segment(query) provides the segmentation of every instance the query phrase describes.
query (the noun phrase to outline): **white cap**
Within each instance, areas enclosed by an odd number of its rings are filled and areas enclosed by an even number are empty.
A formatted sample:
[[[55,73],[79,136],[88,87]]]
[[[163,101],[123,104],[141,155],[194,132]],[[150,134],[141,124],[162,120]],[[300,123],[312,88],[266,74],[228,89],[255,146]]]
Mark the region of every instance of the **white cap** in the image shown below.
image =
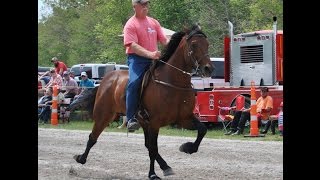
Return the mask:
[[[81,72],[81,76],[87,76],[87,73],[85,72]]]
[[[136,4],[139,3],[143,4],[147,2],[149,2],[149,0],[132,0],[132,4]]]
[[[54,61],[58,61],[58,58],[56,57],[54,57],[50,60],[53,62]]]

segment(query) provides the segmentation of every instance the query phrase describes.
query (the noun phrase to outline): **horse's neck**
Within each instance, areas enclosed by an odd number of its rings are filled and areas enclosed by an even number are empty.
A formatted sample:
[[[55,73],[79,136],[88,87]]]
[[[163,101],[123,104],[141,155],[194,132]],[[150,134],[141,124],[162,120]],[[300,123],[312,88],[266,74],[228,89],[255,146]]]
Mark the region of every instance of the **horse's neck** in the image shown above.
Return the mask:
[[[170,58],[167,62],[167,63],[171,65],[164,65],[161,69],[159,73],[160,74],[164,75],[164,77],[167,77],[166,81],[174,83],[179,82],[181,82],[181,85],[186,85],[182,83],[184,83],[189,82],[187,83],[191,82],[191,78],[188,74],[181,72],[184,71],[189,73],[191,72],[191,68],[186,63],[185,56],[183,50],[183,48],[179,48]]]

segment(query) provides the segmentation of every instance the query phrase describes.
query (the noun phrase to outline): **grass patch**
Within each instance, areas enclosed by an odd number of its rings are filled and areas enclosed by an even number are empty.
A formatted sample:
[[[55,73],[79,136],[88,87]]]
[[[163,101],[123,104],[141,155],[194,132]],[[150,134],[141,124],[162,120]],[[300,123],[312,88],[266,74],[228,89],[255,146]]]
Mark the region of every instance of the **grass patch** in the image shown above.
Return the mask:
[[[208,129],[207,133],[205,137],[205,138],[220,139],[224,139],[247,140],[251,140],[256,141],[254,140],[263,141],[283,141],[283,137],[279,135],[279,133],[276,129],[276,135],[272,135],[270,129],[268,133],[265,137],[258,137],[252,138],[244,137],[243,135],[233,136],[228,136],[224,135],[224,131],[222,127],[222,125],[217,125],[212,128],[213,129]],[[39,123],[37,127],[44,128],[62,129],[75,130],[91,130],[93,126],[93,122],[90,120],[84,120],[86,121],[78,120],[73,120],[69,123],[59,124],[56,126],[54,126],[50,124],[43,124]],[[196,137],[197,135],[197,131],[195,130],[178,129],[170,126],[165,126],[167,127],[162,127],[159,134],[162,135],[170,136],[191,137]],[[122,123],[120,122],[113,122],[103,131],[114,132],[120,132],[127,133],[126,129],[120,129],[116,128]],[[138,129],[140,130],[133,132],[139,134],[143,134],[143,132],[142,128]],[[249,134],[249,129],[247,126],[244,131],[246,135]]]

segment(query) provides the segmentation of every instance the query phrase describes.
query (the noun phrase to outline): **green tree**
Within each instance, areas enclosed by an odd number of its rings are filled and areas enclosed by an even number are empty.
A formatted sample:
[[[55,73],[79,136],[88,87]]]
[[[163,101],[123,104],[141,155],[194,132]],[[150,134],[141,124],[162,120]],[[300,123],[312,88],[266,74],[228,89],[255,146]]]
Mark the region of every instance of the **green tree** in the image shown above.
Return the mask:
[[[126,63],[126,59],[125,50],[123,46],[123,37],[118,36],[122,34],[123,27],[126,22],[134,13],[132,7],[131,0],[44,0],[52,9],[53,13],[49,16],[42,19],[38,22],[38,53],[39,65],[48,66],[52,66],[50,60],[54,55],[65,61],[68,66],[80,63],[92,63],[113,61],[119,63]],[[196,1],[190,0],[152,0],[150,6],[150,16],[158,19],[162,26],[177,31],[181,31],[184,26],[189,26],[198,22],[209,39],[209,52],[211,57],[223,57],[223,44],[224,36],[228,35],[228,25],[227,21],[231,21],[234,26],[234,34],[239,33],[272,28],[272,16],[278,16],[278,29],[282,29],[283,25],[283,0],[200,0]]]
[[[283,29],[283,1],[281,0],[260,0],[253,3],[249,7],[251,15],[250,18],[250,23],[245,30],[248,31],[266,29],[272,29],[272,19],[275,15],[277,18],[277,29]]]
[[[125,50],[123,44],[122,30],[124,25],[129,17],[133,14],[133,12],[131,4],[131,0],[121,1],[115,0],[105,1],[101,0],[101,5],[97,8],[97,12],[100,16],[99,22],[95,25],[95,29],[94,31],[98,40],[102,42],[100,47],[99,60],[102,62],[106,62],[110,61],[124,64],[126,61]]]

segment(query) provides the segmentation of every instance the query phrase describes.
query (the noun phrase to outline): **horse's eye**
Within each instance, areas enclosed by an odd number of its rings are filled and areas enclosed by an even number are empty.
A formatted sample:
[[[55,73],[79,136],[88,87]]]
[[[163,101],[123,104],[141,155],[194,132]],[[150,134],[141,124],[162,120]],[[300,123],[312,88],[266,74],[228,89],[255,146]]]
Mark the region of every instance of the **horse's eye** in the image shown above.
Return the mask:
[[[199,45],[195,43],[197,42],[192,42],[191,45],[192,48],[197,48],[198,46]]]

